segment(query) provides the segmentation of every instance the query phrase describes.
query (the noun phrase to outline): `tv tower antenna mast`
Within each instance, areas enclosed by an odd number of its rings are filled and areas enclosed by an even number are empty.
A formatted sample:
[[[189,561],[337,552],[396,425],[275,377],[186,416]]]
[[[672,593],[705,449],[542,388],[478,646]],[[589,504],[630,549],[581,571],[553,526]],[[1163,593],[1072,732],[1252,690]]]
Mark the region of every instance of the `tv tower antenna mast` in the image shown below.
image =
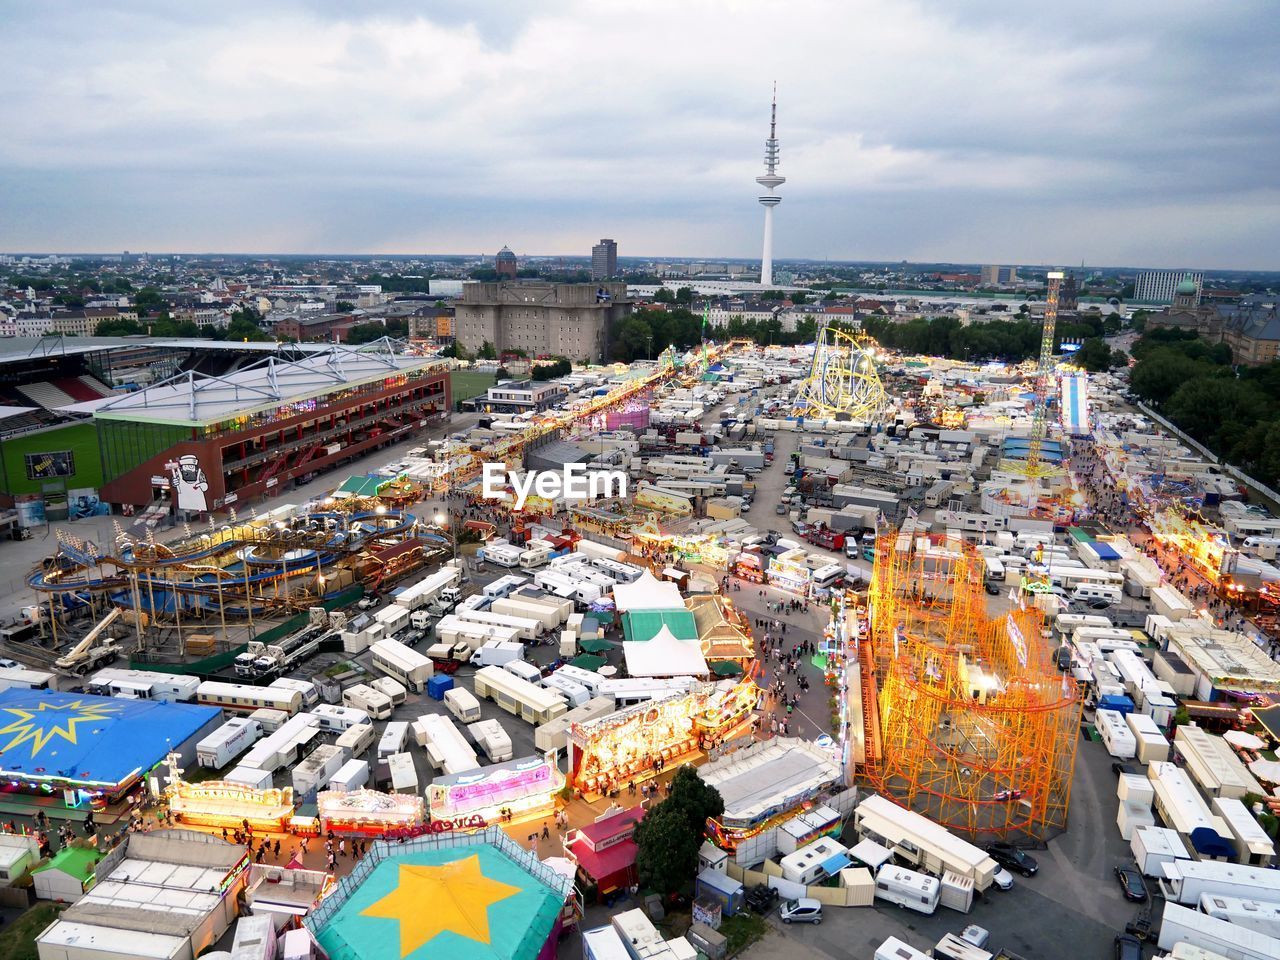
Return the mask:
[[[780,150],[776,132],[776,83],[775,81],[771,109],[770,132],[765,144],[765,175],[756,178],[756,182],[767,190],[766,194],[759,196],[758,202],[765,207],[763,246],[760,279],[761,286],[772,286],[773,242],[773,210],[782,200],[775,192],[776,188],[785,183],[785,178],[776,173]]]

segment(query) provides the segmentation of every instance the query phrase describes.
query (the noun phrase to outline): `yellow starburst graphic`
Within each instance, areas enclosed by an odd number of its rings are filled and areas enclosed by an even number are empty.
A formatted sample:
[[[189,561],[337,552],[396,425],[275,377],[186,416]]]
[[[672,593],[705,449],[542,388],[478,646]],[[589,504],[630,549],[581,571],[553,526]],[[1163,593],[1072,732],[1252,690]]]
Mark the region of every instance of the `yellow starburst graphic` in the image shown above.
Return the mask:
[[[31,755],[34,759],[53,738],[58,737],[72,744],[77,743],[77,728],[80,724],[106,721],[118,708],[85,700],[78,699],[63,703],[40,702],[27,707],[13,706],[0,708],[0,714],[8,714],[14,718],[0,729],[0,737],[11,737],[0,748],[0,753],[6,752],[26,743],[31,742]]]

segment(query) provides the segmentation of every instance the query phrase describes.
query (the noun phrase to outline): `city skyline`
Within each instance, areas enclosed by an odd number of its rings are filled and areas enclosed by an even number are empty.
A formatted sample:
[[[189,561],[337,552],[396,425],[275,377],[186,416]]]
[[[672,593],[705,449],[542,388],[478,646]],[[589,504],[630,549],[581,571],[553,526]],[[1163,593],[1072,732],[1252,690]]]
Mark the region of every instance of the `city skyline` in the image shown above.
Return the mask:
[[[777,76],[786,115],[788,204],[774,238],[775,260],[1067,264],[1085,262],[1167,268],[1272,270],[1280,267],[1280,182],[1269,163],[1280,136],[1274,115],[1278,72],[1264,51],[1261,2],[1223,11],[1192,4],[1077,7],[1069,15],[1006,3],[889,5],[866,0],[848,5],[802,4],[788,12],[790,25],[823,24],[780,43],[763,4],[730,19],[713,9],[653,5],[629,13],[573,2],[522,8],[438,4],[427,18],[407,3],[355,15],[327,2],[296,2],[268,10],[235,2],[213,14],[140,2],[124,12],[60,4],[6,9],[12,51],[0,70],[10,92],[0,109],[11,135],[0,147],[1,248],[12,251],[150,251],[410,254],[433,250],[497,251],[505,242],[538,255],[585,255],[603,234],[642,256],[758,259],[761,248],[756,191],[762,106]]]

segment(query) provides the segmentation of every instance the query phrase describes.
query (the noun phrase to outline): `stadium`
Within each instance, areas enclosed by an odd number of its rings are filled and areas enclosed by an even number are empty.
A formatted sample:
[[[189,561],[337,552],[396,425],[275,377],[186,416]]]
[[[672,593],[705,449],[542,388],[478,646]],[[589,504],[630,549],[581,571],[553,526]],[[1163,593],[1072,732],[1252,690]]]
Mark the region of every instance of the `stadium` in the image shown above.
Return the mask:
[[[436,360],[399,354],[393,341],[383,340],[357,348],[331,345],[50,337],[6,342],[0,355],[0,434],[4,449],[0,479],[0,501],[16,510],[8,519],[24,526],[111,511],[158,516],[213,511],[276,492],[399,440],[450,411],[449,371]]]

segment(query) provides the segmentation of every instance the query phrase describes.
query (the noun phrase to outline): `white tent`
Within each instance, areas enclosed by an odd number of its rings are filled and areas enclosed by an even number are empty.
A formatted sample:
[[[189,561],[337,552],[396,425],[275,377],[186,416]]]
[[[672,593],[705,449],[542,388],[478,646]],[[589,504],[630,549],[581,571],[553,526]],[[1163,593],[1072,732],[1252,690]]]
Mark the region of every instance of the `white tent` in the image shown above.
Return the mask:
[[[1264,748],[1265,744],[1262,739],[1253,734],[1238,730],[1230,730],[1223,734],[1223,739],[1237,748],[1256,751]]]
[[[681,609],[685,607],[683,598],[678,587],[670,581],[660,581],[646,570],[638,579],[629,584],[617,584],[613,591],[616,610],[620,613],[636,610],[662,610]]]
[[[651,640],[624,642],[623,647],[628,673],[633,677],[650,677],[703,676],[709,671],[697,640],[687,641],[678,639],[665,624]]]

